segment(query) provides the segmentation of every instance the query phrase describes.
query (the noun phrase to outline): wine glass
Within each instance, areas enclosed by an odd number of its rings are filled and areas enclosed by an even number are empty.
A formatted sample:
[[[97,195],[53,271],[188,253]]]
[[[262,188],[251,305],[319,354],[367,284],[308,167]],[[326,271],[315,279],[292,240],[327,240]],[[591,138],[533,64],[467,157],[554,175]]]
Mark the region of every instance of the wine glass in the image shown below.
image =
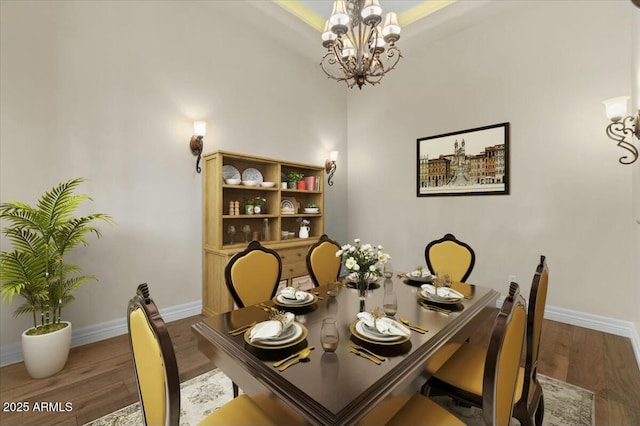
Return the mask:
[[[231,225],[227,227],[227,233],[229,234],[229,238],[230,242],[228,243],[233,244],[234,242],[234,238],[236,231],[235,226]]]
[[[394,317],[397,312],[397,297],[395,291],[385,291],[383,298],[383,310],[386,316]]]
[[[333,352],[337,349],[339,340],[339,335],[338,331],[337,322],[335,318],[325,318],[322,323],[321,330],[321,344],[324,351],[329,352]]]
[[[249,235],[251,232],[251,227],[248,225],[244,225],[242,229],[243,234],[244,232],[245,239],[245,243],[248,243],[249,241]]]

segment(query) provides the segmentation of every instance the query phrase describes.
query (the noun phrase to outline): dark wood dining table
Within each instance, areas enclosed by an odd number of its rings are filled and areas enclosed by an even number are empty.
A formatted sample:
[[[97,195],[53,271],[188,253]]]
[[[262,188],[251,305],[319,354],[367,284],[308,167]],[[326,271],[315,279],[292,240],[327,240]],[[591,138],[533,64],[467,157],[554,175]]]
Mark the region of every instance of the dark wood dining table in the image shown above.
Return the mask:
[[[294,346],[284,349],[260,349],[248,344],[243,335],[232,336],[227,332],[245,324],[267,320],[270,310],[256,305],[209,317],[193,325],[192,330],[198,338],[198,348],[206,355],[247,394],[276,396],[312,424],[325,425],[353,425],[363,418],[378,402],[393,395],[416,392],[428,377],[424,363],[447,343],[465,341],[477,329],[495,316],[495,302],[499,296],[498,292],[490,288],[462,283],[453,283],[453,287],[467,296],[458,304],[450,306],[451,314],[437,312],[424,308],[417,293],[421,285],[396,276],[372,284],[363,302],[355,289],[339,285],[337,296],[328,296],[326,285],[308,290],[318,295],[317,303],[310,306],[291,310],[308,332],[305,340]],[[409,341],[397,345],[375,345],[352,336],[351,326],[360,311],[369,311],[382,305],[384,289],[391,286],[397,295],[398,311],[395,318],[403,318],[428,330],[424,335],[413,331]],[[322,319],[334,316],[338,322],[340,339],[336,352],[323,352],[320,339]],[[280,373],[272,363],[308,346],[315,346],[308,362],[301,362]],[[350,342],[354,342],[388,358],[379,365],[350,352]],[[273,301],[266,301],[267,306],[274,306]]]

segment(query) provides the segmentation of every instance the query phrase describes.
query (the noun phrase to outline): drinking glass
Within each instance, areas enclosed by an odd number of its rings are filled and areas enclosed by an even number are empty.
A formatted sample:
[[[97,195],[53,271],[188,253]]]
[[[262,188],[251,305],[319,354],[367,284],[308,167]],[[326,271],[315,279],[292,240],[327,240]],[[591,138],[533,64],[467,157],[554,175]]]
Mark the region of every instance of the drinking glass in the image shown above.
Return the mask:
[[[336,296],[338,291],[338,283],[335,281],[331,281],[327,283],[327,295],[330,297]]]
[[[324,351],[329,352],[333,352],[337,349],[339,340],[339,335],[338,331],[337,322],[335,318],[325,318],[322,323],[321,330],[321,344]]]
[[[244,225],[242,229],[243,234],[244,232],[245,239],[245,243],[248,243],[249,241],[249,235],[251,232],[251,227],[248,225]]]
[[[229,243],[232,244],[234,244],[234,236],[236,232],[235,226],[231,225],[229,225],[227,231],[228,233],[230,238],[228,239],[230,239]]]
[[[384,293],[383,300],[383,310],[385,315],[393,317],[397,312],[397,297],[395,291],[388,291]]]

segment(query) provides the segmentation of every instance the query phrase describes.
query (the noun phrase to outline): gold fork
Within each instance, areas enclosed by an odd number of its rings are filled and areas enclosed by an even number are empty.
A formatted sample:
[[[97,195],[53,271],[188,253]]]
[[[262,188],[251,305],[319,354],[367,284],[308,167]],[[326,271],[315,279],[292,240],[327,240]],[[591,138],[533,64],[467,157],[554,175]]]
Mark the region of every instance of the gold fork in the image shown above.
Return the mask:
[[[362,346],[356,344],[352,342],[349,342],[351,347],[358,350],[363,351],[376,358],[380,360],[380,361],[384,361],[387,359],[386,358],[377,354]]]

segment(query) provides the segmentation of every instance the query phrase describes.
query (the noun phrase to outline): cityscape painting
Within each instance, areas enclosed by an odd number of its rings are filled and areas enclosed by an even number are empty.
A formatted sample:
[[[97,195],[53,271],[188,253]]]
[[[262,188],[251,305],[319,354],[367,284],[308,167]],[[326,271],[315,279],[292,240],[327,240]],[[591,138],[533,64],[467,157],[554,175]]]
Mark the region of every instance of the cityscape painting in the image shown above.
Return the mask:
[[[502,123],[493,125],[444,134],[417,139],[417,196],[490,195],[503,195],[509,193],[509,123]]]

